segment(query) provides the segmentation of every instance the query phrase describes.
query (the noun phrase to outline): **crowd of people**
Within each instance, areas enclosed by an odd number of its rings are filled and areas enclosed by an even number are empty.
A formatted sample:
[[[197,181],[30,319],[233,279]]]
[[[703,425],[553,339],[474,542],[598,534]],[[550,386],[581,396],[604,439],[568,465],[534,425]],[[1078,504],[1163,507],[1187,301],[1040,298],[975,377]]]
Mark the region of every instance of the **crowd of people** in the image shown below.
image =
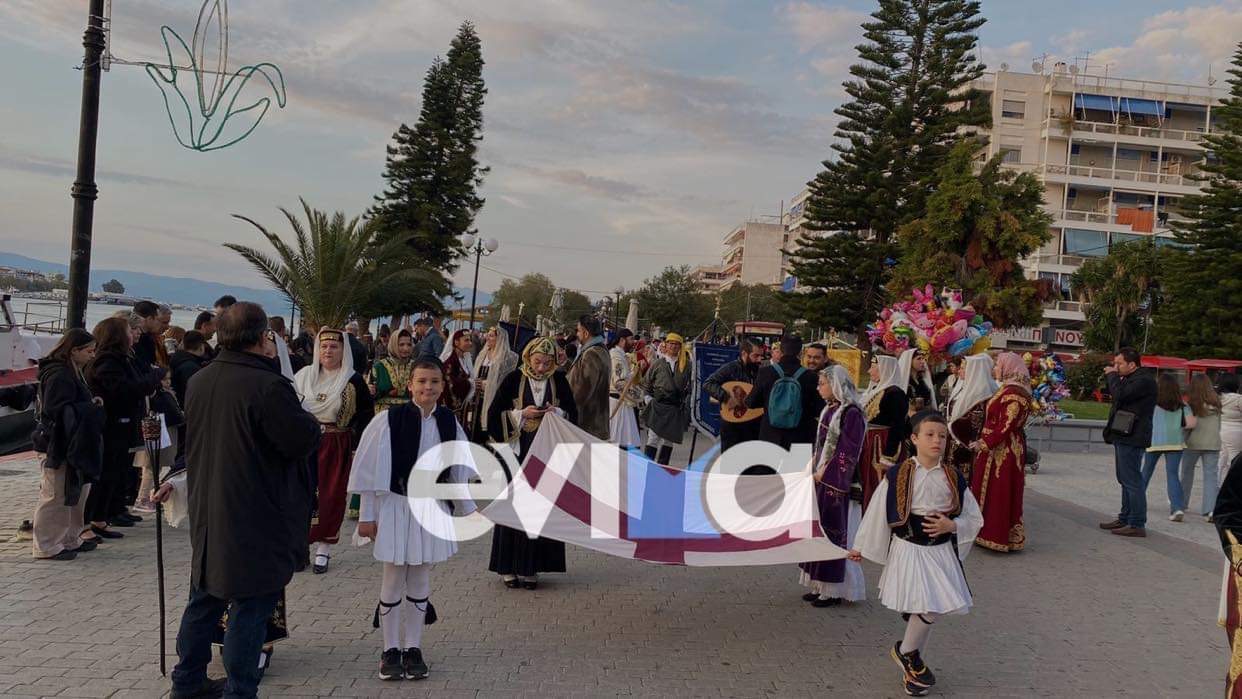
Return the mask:
[[[193,550],[190,598],[181,621],[172,696],[252,696],[271,658],[272,642],[287,636],[284,589],[298,570],[327,574],[346,519],[356,519],[353,543],[368,543],[382,567],[374,624],[383,636],[379,675],[384,679],[423,679],[430,673],[422,652],[423,628],[437,620],[430,598],[432,567],[456,554],[451,519],[475,510],[468,495],[446,502],[408,496],[419,473],[403,470],[440,445],[509,443],[524,460],[545,417],[554,413],[599,440],[609,441],[665,466],[690,432],[691,344],[674,332],[655,339],[620,329],[607,340],[599,318],[582,315],[570,337],[536,337],[517,348],[503,327],[445,333],[437,316],[381,329],[374,338],[358,326],[304,328],[295,336],[257,305],[223,297],[188,330],[169,326],[169,309],[145,301],[88,331],[72,329],[40,364],[39,448],[46,455],[34,529],[34,557],[66,561],[118,538],[159,503],[185,499]],[[966,613],[973,602],[960,563],[974,544],[998,552],[1020,551],[1026,544],[1023,505],[1027,420],[1033,408],[1027,363],[1014,353],[979,354],[935,367],[920,350],[870,357],[866,389],[819,344],[788,335],[769,348],[742,338],[738,358],[704,379],[703,390],[721,404],[721,449],[756,440],[784,448],[807,443],[822,533],[848,556],[798,565],[804,601],[822,609],[867,598],[861,557],[886,566],[879,582],[880,602],[903,616],[906,634],[890,649],[908,695],[925,695],[936,679],[920,655],[933,623],[945,615]],[[1123,349],[1108,376],[1114,405],[1106,433],[1114,446],[1124,503],[1116,521],[1102,526],[1122,535],[1143,535],[1146,485],[1162,455],[1169,484],[1171,520],[1182,521],[1197,462],[1204,465],[1203,515],[1211,517],[1218,460],[1222,476],[1242,444],[1242,399],[1234,376],[1214,388],[1202,375],[1193,379],[1187,404],[1167,375],[1156,382],[1137,370],[1137,354]],[[565,543],[496,525],[487,568],[509,589],[537,590],[541,574],[566,571]],[[154,451],[145,449],[138,424],[155,414],[167,435]],[[207,679],[212,642],[221,644],[228,681]],[[462,485],[477,477],[465,455],[440,480]],[[759,464],[744,473],[772,472]]]

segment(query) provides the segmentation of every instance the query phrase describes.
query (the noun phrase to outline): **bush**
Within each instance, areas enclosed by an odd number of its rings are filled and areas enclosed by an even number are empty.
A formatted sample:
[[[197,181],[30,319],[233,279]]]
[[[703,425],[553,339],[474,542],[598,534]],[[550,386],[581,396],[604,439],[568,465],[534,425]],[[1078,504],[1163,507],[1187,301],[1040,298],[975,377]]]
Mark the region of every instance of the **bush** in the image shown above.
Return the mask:
[[[1076,363],[1067,367],[1066,372],[1066,381],[1067,387],[1073,399],[1078,400],[1092,400],[1094,391],[1104,386],[1104,368],[1112,362],[1112,356],[1104,353],[1084,353]]]

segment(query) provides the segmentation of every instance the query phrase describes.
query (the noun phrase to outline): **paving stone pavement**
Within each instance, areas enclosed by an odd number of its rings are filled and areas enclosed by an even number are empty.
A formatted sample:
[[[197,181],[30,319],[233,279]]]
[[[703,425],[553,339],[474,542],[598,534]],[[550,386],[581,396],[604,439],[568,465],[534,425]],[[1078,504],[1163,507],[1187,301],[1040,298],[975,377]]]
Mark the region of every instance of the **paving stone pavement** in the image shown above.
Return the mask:
[[[885,653],[904,628],[898,616],[874,601],[878,567],[865,565],[873,600],[841,608],[815,610],[801,601],[795,566],[701,569],[647,565],[569,547],[569,574],[546,577],[536,592],[507,590],[486,572],[488,540],[466,543],[456,558],[435,568],[432,583],[441,622],[427,629],[424,645],[432,676],[423,682],[384,683],[375,678],[381,639],[370,623],[381,570],[366,549],[337,548],[328,575],[297,574],[287,593],[292,638],[279,644],[261,696],[542,697],[663,696],[722,697],[900,697],[899,672]],[[1007,556],[976,549],[965,564],[977,605],[969,615],[942,619],[925,654],[940,680],[932,696],[1206,697],[1219,695],[1229,652],[1215,621],[1221,557],[1200,521],[1174,525],[1162,520],[1162,480],[1152,479],[1153,535],[1146,540],[1121,540],[1095,528],[1117,499],[1110,467],[1098,458],[1049,454],[1028,488],[1026,518],[1030,541],[1027,551]],[[31,561],[28,542],[0,542],[0,696],[157,697],[168,690],[159,672],[153,526],[149,518],[121,539],[69,563]],[[31,512],[37,487],[37,462],[0,460],[0,529],[7,538]],[[179,615],[187,592],[189,551],[187,531],[166,529],[170,667]]]

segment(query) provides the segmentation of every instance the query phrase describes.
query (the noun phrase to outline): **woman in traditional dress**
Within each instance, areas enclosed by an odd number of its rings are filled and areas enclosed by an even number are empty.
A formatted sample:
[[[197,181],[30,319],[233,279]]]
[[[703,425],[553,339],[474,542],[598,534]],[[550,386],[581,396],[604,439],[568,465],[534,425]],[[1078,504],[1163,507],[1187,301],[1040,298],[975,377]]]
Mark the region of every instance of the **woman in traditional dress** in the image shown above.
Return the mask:
[[[868,424],[860,465],[860,481],[862,489],[863,505],[865,509],[887,466],[900,461],[904,452],[903,446],[907,435],[908,398],[905,389],[906,378],[899,375],[899,364],[896,358],[885,355],[874,355],[869,370],[870,383],[862,401]]]
[[[356,373],[344,333],[340,330],[322,329],[318,335],[312,363],[295,375],[295,386],[305,409],[320,422],[323,434],[315,459],[316,489],[315,509],[312,515],[309,539],[316,547],[312,569],[317,575],[328,571],[330,546],[339,541],[339,530],[345,515],[347,495],[346,490],[353,451],[363,430],[374,415],[374,402],[364,379]]]
[[[457,414],[458,420],[464,424],[468,424],[463,417],[473,396],[475,385],[472,379],[474,371],[472,350],[473,342],[469,331],[465,329],[455,331],[441,353],[440,360],[444,368],[446,379],[446,386],[441,403],[448,406]]]
[[[1218,615],[1218,623],[1225,631],[1231,652],[1231,657],[1226,676],[1226,699],[1242,699],[1242,640],[1242,454],[1233,458],[1214,505],[1213,519],[1225,557],[1223,582],[1220,595]]]
[[[413,364],[414,341],[412,332],[408,329],[401,329],[389,336],[386,356],[374,364],[371,371],[371,384],[374,388],[376,412],[380,412],[410,401],[409,383]]]
[[[490,435],[495,442],[515,443],[519,462],[524,460],[545,414],[554,411],[576,425],[577,413],[571,389],[565,375],[556,369],[557,343],[551,336],[532,339],[523,350],[521,367],[501,380],[489,410],[487,424]],[[489,570],[500,575],[506,587],[536,590],[538,574],[542,572],[566,572],[564,543],[546,538],[531,538],[522,531],[498,525],[494,528]],[[510,483],[515,474],[509,473],[507,465],[501,460]]]
[[[474,383],[474,394],[467,411],[467,420],[463,422],[472,441],[482,444],[488,441],[488,411],[494,399],[499,385],[518,366],[519,358],[509,345],[509,337],[507,331],[497,325],[488,330],[483,339],[483,349],[475,359],[473,379]]]
[[[901,384],[905,389],[909,400],[908,413],[912,415],[924,409],[939,410],[932,374],[927,362],[926,354],[915,347],[904,351],[898,359],[898,374],[905,376],[906,384]]]
[[[976,540],[979,545],[995,551],[1008,552],[1021,550],[1025,544],[1025,533],[1022,516],[1026,450],[1024,429],[1032,407],[1029,371],[1025,362],[1015,353],[1007,352],[998,356],[994,376],[1002,384],[987,404],[985,421],[981,437],[971,445],[976,454],[970,481],[971,488],[983,512],[984,524]]]
[[[961,376],[949,398],[946,407],[949,426],[950,442],[947,457],[948,462],[960,470],[969,480],[976,454],[969,447],[980,437],[985,422],[987,402],[999,388],[993,376],[994,364],[990,356],[985,353],[966,357],[961,369]]]
[[[846,368],[836,365],[819,371],[819,394],[827,403],[820,415],[813,453],[813,473],[816,481],[815,490],[821,525],[826,536],[840,548],[851,548],[862,516],[862,492],[857,469],[867,426],[859,396]],[[816,607],[838,606],[843,600],[858,601],[866,599],[865,582],[861,566],[855,561],[837,560],[800,563],[800,583],[811,590],[802,597]]]

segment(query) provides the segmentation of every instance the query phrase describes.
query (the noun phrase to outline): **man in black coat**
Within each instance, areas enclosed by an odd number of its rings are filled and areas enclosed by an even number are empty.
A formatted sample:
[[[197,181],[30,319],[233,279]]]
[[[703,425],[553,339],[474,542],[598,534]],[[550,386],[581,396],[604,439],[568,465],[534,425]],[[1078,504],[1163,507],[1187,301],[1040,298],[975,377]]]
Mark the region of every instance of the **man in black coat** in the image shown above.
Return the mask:
[[[219,356],[189,379],[186,396],[189,514],[193,552],[190,598],[182,617],[177,642],[179,662],[172,672],[173,697],[218,696],[226,690],[229,696],[254,697],[260,677],[257,661],[265,638],[267,621],[294,572],[305,566],[311,499],[307,458],[318,446],[321,426],[303,408],[291,382],[280,373],[273,336],[261,306],[239,301],[218,317]],[[211,658],[211,642],[226,607],[229,621],[222,654],[228,680],[208,680],[206,670]]]
[[[798,379],[802,403],[801,418],[798,427],[784,429],[772,426],[767,410],[770,393],[780,377],[772,366],[764,366],[757,374],[754,390],[747,396],[746,407],[766,409],[761,421],[758,440],[771,442],[786,450],[793,444],[813,444],[817,421],[826,402],[818,394],[818,373],[806,369]],[[799,357],[802,350],[802,340],[797,336],[785,336],[780,342],[781,357],[779,365],[785,377],[793,377],[801,367]]]
[[[1153,414],[1157,396],[1157,385],[1150,372],[1140,369],[1141,356],[1135,348],[1126,347],[1121,349],[1114,358],[1113,365],[1105,368],[1106,380],[1113,400],[1103,439],[1114,446],[1116,478],[1122,489],[1122,507],[1116,519],[1099,526],[1119,536],[1145,537],[1146,511],[1146,487],[1140,471],[1144,453],[1151,443]]]
[[[186,392],[189,379],[212,360],[208,353],[210,349],[203,334],[198,331],[191,330],[186,333],[182,343],[182,347],[170,356],[171,380],[173,390],[179,404],[184,408],[186,401]],[[184,464],[185,442],[185,424],[177,426],[178,436],[175,463],[179,466]]]
[[[722,416],[728,410],[739,408],[745,409],[745,400],[737,401],[723,387],[725,383],[740,382],[755,385],[762,360],[762,350],[749,340],[743,339],[739,345],[740,354],[739,359],[724,364],[704,382],[703,389],[720,403]],[[720,445],[722,452],[737,444],[757,439],[759,432],[760,418],[741,423],[725,421],[722,417],[721,424]]]

